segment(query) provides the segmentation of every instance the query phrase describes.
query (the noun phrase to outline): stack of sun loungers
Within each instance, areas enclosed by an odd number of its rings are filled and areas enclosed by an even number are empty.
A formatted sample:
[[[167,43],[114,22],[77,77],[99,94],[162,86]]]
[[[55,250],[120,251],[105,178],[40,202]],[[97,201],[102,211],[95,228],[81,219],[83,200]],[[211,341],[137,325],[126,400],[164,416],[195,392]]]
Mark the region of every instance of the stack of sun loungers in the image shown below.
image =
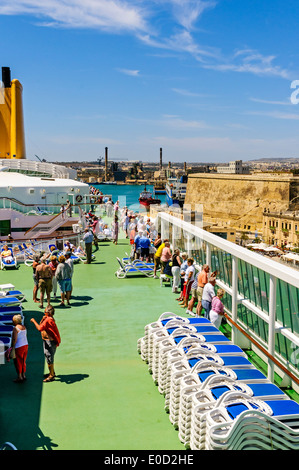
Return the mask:
[[[25,298],[24,294],[20,291],[15,289],[15,287],[11,284],[2,284],[0,287],[0,364],[4,364],[5,351],[11,347],[12,336],[13,328],[13,315],[20,314],[24,319],[23,313],[22,306],[22,302]]]
[[[165,409],[169,414],[170,421],[178,431],[179,438],[186,448],[197,450],[227,449],[231,450],[260,449],[299,449],[299,404],[289,398],[280,388],[273,384],[248,360],[245,352],[234,344],[205,318],[185,318],[166,311],[156,321],[145,326],[145,335],[137,341],[137,347],[142,359],[148,364],[148,368],[159,391],[165,398]]]
[[[120,258],[116,258],[119,265],[119,269],[115,272],[115,276],[120,279],[126,278],[130,275],[136,275],[140,274],[149,277],[153,277],[154,275],[154,264],[152,263],[146,263],[142,261],[138,260],[137,260],[130,262],[126,258],[125,261],[121,261]]]

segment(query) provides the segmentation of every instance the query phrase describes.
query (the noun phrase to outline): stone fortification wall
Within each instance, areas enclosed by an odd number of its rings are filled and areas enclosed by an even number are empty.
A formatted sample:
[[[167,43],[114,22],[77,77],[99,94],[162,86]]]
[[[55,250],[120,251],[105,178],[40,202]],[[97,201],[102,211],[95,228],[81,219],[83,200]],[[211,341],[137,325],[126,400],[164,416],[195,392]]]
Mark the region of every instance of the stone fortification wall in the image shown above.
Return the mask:
[[[204,221],[212,222],[233,227],[243,229],[245,225],[250,225],[252,229],[262,229],[262,218],[264,210],[284,211],[288,209],[291,201],[296,195],[299,195],[299,177],[293,177],[289,175],[265,174],[240,175],[220,174],[190,174],[188,178],[187,191],[185,203],[191,205],[191,209],[195,211],[195,204],[203,204],[203,215]]]

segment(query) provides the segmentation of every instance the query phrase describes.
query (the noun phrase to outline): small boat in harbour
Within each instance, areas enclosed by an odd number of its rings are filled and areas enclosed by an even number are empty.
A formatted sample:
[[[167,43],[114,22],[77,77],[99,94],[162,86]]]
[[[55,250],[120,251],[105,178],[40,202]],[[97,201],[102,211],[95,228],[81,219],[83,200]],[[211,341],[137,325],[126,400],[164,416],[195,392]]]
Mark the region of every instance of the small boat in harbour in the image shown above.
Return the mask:
[[[148,192],[145,185],[145,187],[144,190],[140,193],[139,202],[142,205],[146,207],[148,207],[153,204],[161,204],[161,200],[159,199],[153,198],[152,194],[149,190]]]
[[[157,195],[162,194],[160,195],[165,195],[166,193],[165,183],[162,181],[157,181],[154,186],[153,191],[154,197],[157,193]]]

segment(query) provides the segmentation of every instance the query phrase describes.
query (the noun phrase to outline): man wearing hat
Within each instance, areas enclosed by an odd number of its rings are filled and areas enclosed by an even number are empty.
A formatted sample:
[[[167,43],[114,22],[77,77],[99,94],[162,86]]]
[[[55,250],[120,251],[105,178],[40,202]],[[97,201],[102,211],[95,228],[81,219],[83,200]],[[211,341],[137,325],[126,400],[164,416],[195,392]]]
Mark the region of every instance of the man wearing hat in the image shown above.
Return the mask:
[[[86,260],[84,263],[86,264],[90,264],[91,263],[92,255],[92,244],[94,236],[90,228],[91,227],[86,227],[84,231],[85,232],[83,238],[83,240],[85,244],[85,250],[87,259]]]

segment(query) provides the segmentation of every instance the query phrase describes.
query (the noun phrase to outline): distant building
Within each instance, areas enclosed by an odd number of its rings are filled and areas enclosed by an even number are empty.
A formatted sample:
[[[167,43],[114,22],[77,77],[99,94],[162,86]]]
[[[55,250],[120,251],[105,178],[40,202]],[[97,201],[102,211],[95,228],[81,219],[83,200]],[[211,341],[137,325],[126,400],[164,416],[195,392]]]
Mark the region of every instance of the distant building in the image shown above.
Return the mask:
[[[286,211],[272,212],[265,210],[263,214],[263,238],[266,243],[273,245],[293,247],[299,247],[299,211]]]
[[[217,173],[226,174],[250,174],[249,169],[247,166],[243,166],[242,160],[237,160],[235,161],[230,161],[228,165],[222,166],[218,166],[217,169]]]

